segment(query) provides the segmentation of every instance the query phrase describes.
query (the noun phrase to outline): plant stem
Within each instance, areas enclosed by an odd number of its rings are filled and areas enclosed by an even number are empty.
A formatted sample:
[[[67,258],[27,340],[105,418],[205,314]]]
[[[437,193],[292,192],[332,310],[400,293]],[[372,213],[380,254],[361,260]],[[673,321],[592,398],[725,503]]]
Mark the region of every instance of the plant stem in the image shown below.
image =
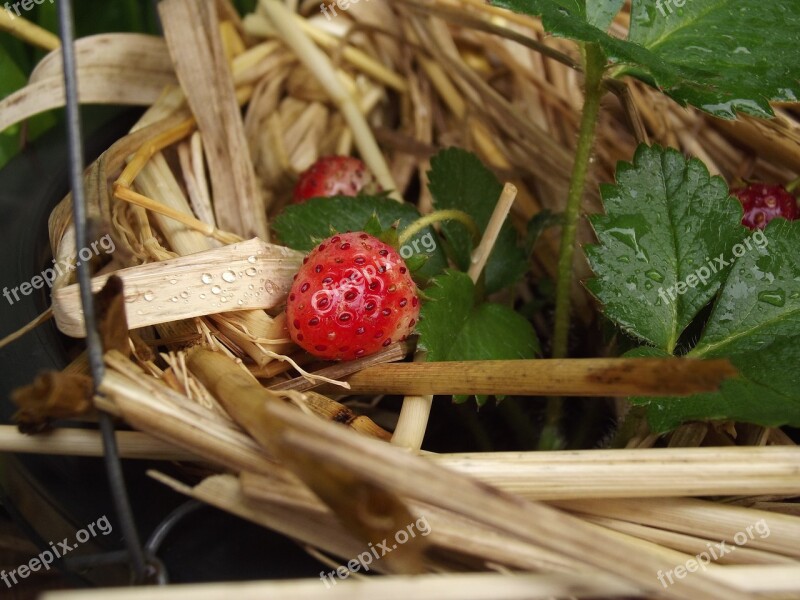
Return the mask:
[[[455,220],[465,225],[475,240],[480,240],[481,236],[480,232],[471,216],[462,211],[454,209],[447,209],[433,212],[427,215],[421,217],[412,223],[399,235],[398,242],[403,245],[406,242],[414,235],[429,225],[446,220]]]
[[[570,297],[572,278],[572,267],[578,222],[590,157],[593,146],[602,90],[602,77],[606,60],[598,45],[586,44],[584,49],[585,65],[585,96],[578,141],[564,217],[560,248],[556,297],[555,324],[552,355],[555,359],[567,356],[570,319]]]
[[[552,358],[563,358],[567,356],[570,324],[572,270],[578,222],[590,157],[593,146],[600,102],[603,92],[602,79],[605,63],[605,58],[600,48],[594,44],[586,44],[584,48],[585,96],[578,141],[562,228],[557,279],[554,334],[552,344]],[[550,397],[547,402],[545,424],[539,446],[539,450],[550,450],[560,448],[559,423],[563,410],[563,399],[559,397]]]

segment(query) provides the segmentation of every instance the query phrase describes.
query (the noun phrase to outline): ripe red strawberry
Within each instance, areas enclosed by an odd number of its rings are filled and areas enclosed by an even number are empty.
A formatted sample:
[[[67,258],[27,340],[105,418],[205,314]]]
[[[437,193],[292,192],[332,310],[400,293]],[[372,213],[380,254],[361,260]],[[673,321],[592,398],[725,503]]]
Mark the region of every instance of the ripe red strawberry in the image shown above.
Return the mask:
[[[782,217],[788,220],[794,220],[798,218],[797,199],[782,186],[762,183],[755,183],[746,187],[732,190],[732,194],[736,196],[742,204],[744,209],[742,224],[752,230],[757,229],[763,229],[773,218]]]
[[[419,303],[416,286],[411,278],[404,261],[394,248],[363,232],[354,232],[335,235],[325,240],[305,258],[291,288],[286,307],[290,335],[293,341],[315,356],[330,360],[350,360],[371,354],[392,343],[405,339],[413,330],[419,316]]]
[[[300,175],[294,190],[292,203],[301,203],[312,197],[329,197],[337,195],[355,196],[363,190],[367,193],[373,193],[380,191],[380,187],[364,163],[357,158],[346,156],[329,156],[319,158],[315,163]]]

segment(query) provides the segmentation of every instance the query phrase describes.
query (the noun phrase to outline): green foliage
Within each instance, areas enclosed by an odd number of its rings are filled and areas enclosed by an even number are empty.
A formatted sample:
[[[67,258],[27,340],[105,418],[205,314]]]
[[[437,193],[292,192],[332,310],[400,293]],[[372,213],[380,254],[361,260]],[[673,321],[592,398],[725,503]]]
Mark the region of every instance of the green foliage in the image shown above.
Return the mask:
[[[729,358],[741,376],[725,381],[718,392],[693,395],[687,398],[631,398],[634,403],[646,406],[649,423],[657,431],[666,431],[690,419],[733,419],[767,426],[800,425],[800,365],[800,221],[773,220],[764,231],[749,231],[740,226],[742,210],[721,179],[709,176],[706,167],[696,159],[687,160],[674,150],[640,146],[632,164],[619,164],[615,184],[601,188],[606,214],[591,217],[600,243],[585,249],[596,277],[587,282],[587,288],[603,302],[605,315],[630,334],[652,345],[633,349],[627,356],[670,356],[675,352],[677,340],[690,324],[702,330],[698,343],[687,355],[699,358]],[[696,322],[700,312],[714,298],[714,306],[706,323]]]
[[[431,170],[429,174],[429,186],[436,209],[458,209],[470,215],[482,233],[486,228],[503,187],[491,171],[473,154],[459,148],[449,148],[440,152],[431,159]],[[486,293],[489,294],[514,284],[526,271],[528,266],[525,253],[518,243],[516,232],[507,220],[503,226],[485,268]],[[450,221],[441,223],[441,230],[452,248],[454,260],[460,269],[465,271],[469,268],[473,242],[471,235],[461,223]]]
[[[538,340],[532,326],[525,318],[506,306],[485,302],[477,302],[473,283],[466,274],[452,269],[434,279],[426,290],[429,300],[423,304],[418,331],[420,335],[418,347],[427,351],[429,361],[497,360],[525,359],[534,358],[540,351]]]
[[[756,350],[730,357],[731,363],[740,372],[738,377],[723,381],[720,391],[698,394],[687,397],[634,397],[629,399],[635,404],[646,407],[648,421],[654,432],[667,432],[689,420],[733,420],[758,424],[769,427],[788,425],[800,427],[800,369],[795,368],[800,362],[800,337],[782,339],[761,350]],[[637,357],[661,357],[667,354],[653,348],[639,348],[625,355]]]
[[[727,253],[734,244],[746,236],[746,229],[740,225],[741,208],[737,200],[729,197],[726,183],[720,177],[710,177],[707,168],[698,160],[686,160],[677,150],[639,146],[632,164],[620,163],[617,168],[616,184],[600,186],[606,215],[592,215],[590,219],[601,244],[584,248],[590,264],[598,277],[587,282],[587,287],[603,304],[606,315],[631,334],[667,352],[672,352],[682,332],[716,293],[730,267],[709,273],[705,283],[688,289],[671,302],[665,291],[683,281],[711,258]]]
[[[493,0],[494,4],[522,13],[541,15],[546,29],[557,35],[599,45],[609,59],[609,66],[620,65],[614,75],[632,75],[662,90],[682,105],[690,104],[721,118],[735,118],[737,111],[761,117],[773,116],[769,101],[795,101],[800,95],[800,49],[795,34],[800,28],[800,4],[792,0],[763,0],[755,4],[738,0],[689,0],[680,8],[670,0],[632,0],[630,33],[626,41],[605,33],[607,14],[614,9],[614,2],[590,2],[588,11],[585,0]]]

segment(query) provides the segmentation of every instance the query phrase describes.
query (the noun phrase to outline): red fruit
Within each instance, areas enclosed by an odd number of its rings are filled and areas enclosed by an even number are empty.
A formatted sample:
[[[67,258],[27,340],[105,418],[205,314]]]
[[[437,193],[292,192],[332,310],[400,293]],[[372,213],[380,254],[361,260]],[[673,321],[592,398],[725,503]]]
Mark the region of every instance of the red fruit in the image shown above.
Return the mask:
[[[416,287],[402,258],[394,248],[363,232],[355,232],[335,235],[325,240],[307,256],[294,281],[288,297],[286,309],[290,335],[293,341],[313,355],[327,360],[350,360],[369,355],[394,342],[401,341],[411,334],[419,317],[419,303]]]
[[[744,209],[742,224],[752,230],[757,229],[763,229],[773,218],[782,217],[788,220],[794,220],[798,218],[798,210],[796,198],[780,185],[773,185],[762,183],[755,183],[746,187],[732,190],[732,194],[736,196],[742,204]]]
[[[301,203],[312,197],[328,197],[338,195],[355,196],[362,190],[368,193],[380,192],[380,187],[364,163],[359,159],[347,156],[328,156],[319,158],[314,164],[301,174],[294,190],[292,203]]]

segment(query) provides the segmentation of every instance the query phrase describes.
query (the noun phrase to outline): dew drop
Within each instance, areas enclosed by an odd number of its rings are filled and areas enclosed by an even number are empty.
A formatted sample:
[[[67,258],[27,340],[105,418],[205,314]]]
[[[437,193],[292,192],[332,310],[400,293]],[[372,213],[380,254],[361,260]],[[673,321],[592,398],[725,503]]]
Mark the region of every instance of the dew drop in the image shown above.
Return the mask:
[[[143,296],[144,300],[148,302],[152,301],[155,297],[155,294],[151,291],[149,290],[145,292]]]
[[[173,296],[170,300],[172,301],[170,302],[176,302],[178,301],[178,297],[177,296]]]
[[[245,274],[250,277],[252,277],[256,276],[257,272],[256,268],[250,267],[245,270]]]
[[[171,278],[169,281],[169,282],[171,285],[175,285],[177,283],[177,279],[175,278]]]
[[[254,256],[249,256],[247,260],[249,264],[255,264],[256,262],[256,257]]]
[[[652,269],[645,273],[647,277],[659,283],[664,281],[664,277],[663,274],[656,270]]]
[[[236,274],[232,271],[231,270],[227,270],[222,273],[222,278],[225,282],[230,283],[231,283],[235,282],[236,278]]]
[[[213,277],[212,275],[208,273],[204,273],[201,277],[201,281],[205,284],[209,284],[213,281]]]
[[[785,303],[785,292],[781,289],[776,290],[766,290],[759,293],[758,296],[759,301],[767,303],[777,307],[783,307]]]
[[[218,286],[214,285],[211,289],[212,294],[217,295],[221,293],[222,289]]]
[[[180,297],[184,299],[187,299],[189,296],[190,295],[188,291],[185,290],[180,293]]]
[[[207,297],[205,293],[201,293],[199,297],[202,299],[205,299]]]

